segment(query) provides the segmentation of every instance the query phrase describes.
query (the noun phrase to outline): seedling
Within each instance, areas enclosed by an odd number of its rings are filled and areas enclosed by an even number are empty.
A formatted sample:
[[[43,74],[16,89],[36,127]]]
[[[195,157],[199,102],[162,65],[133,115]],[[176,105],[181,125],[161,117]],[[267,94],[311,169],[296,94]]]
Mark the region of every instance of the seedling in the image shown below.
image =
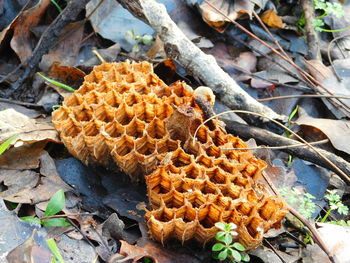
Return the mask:
[[[308,193],[303,193],[299,190],[296,188],[290,188],[286,187],[279,189],[279,192],[282,197],[283,196],[290,205],[295,205],[296,209],[300,212],[301,215],[307,219],[311,218],[311,217],[316,211],[316,205],[313,200],[316,198],[312,195]]]
[[[233,262],[250,262],[250,257],[245,251],[245,247],[241,243],[237,242],[233,242],[233,237],[235,237],[239,234],[233,230],[238,227],[233,223],[226,224],[219,222],[214,225],[221,230],[215,236],[215,238],[218,242],[212,246],[212,251],[217,253],[213,255],[214,258],[222,260],[229,259]]]
[[[36,216],[32,216],[20,217],[20,219],[21,219],[28,222],[39,224],[41,224],[45,226],[53,226],[57,227],[64,226],[70,226],[70,224],[64,219],[66,218],[54,217],[55,218],[51,217],[54,216],[62,210],[65,206],[65,197],[63,189],[59,190],[53,195],[49,201],[43,218],[40,218]]]
[[[135,53],[139,51],[140,49],[139,44],[141,43],[144,45],[150,45],[152,44],[154,40],[152,35],[146,34],[142,35],[144,36],[136,35],[133,28],[131,31],[127,31],[126,34],[126,38],[132,39],[136,41],[137,42],[133,45],[132,52],[133,53]]]
[[[76,92],[74,91],[76,90],[71,87],[65,84],[50,78],[45,76],[42,74],[38,72],[37,73],[38,75],[45,80],[51,84],[65,89],[71,92]]]
[[[289,116],[288,118],[288,122],[286,124],[287,127],[290,128],[292,124],[292,119],[294,118],[298,111],[299,107],[297,104],[296,106]],[[288,154],[290,155],[288,155],[288,160],[287,165],[289,168],[292,164],[293,160],[293,155]],[[291,137],[291,133],[287,130],[285,131],[285,135],[288,139],[289,138]]]
[[[0,155],[4,153],[9,147],[13,141],[17,138],[18,134],[14,135],[8,139],[0,145]]]
[[[55,239],[47,239],[46,242],[53,255],[50,263],[57,263],[57,262],[61,263],[65,263],[61,254],[58,247],[57,246],[55,241],[53,240]]]
[[[341,202],[341,197],[337,194],[337,190],[327,190],[328,194],[325,195],[325,199],[327,199],[330,207],[326,213],[323,217],[320,222],[325,222],[329,215],[333,210],[337,211],[339,214],[344,215],[348,215],[349,211],[349,208]]]
[[[63,10],[55,0],[51,0],[51,3],[57,8],[59,12],[62,12]]]

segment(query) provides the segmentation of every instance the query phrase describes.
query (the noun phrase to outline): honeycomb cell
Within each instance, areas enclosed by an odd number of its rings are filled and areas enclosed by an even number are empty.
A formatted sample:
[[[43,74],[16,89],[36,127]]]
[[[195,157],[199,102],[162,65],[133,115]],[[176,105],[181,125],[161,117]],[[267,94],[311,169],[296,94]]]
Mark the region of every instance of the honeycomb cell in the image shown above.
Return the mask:
[[[145,123],[137,118],[133,118],[131,122],[126,126],[125,125],[126,130],[126,134],[135,138],[140,138],[143,136],[145,128]]]

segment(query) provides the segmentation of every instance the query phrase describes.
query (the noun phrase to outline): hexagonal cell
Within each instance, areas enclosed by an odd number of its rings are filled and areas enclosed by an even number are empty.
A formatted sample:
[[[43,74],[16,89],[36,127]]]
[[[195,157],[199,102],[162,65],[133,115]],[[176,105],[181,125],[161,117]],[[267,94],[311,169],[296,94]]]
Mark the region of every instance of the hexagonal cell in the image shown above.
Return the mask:
[[[224,171],[229,173],[233,173],[236,169],[234,164],[228,161],[223,159],[219,159],[214,161],[214,165],[218,166],[219,167]]]
[[[155,105],[147,103],[148,102],[143,101],[135,105],[134,106],[135,113],[138,119],[145,121],[148,123],[149,123],[154,119],[155,115]]]
[[[136,118],[133,118],[131,122],[126,126],[126,134],[133,137],[137,138],[141,138],[143,136],[145,128],[145,122],[142,121]]]
[[[196,210],[190,206],[186,205],[184,205],[180,207],[175,211],[175,218],[180,218],[185,222],[189,223],[190,222],[194,222],[192,221],[196,220]]]
[[[84,99],[87,104],[89,105],[94,104],[98,104],[100,101],[100,94],[93,90],[88,93],[84,95]]]
[[[87,122],[91,120],[92,120],[93,116],[93,111],[90,106],[86,106],[86,104],[82,104],[81,106],[75,107],[73,109],[73,113],[75,117],[76,120],[82,122]]]
[[[154,71],[153,70],[152,64],[145,62],[142,61],[142,62],[131,64],[131,66],[134,71],[146,73]]]
[[[141,138],[137,140],[136,139],[135,145],[136,151],[141,154],[144,155],[150,155],[154,153],[156,147],[154,139],[149,136],[146,135]]]
[[[205,168],[210,168],[214,166],[214,162],[212,157],[209,157],[203,154],[202,154],[196,158],[195,162],[201,165],[207,167]]]
[[[246,227],[246,228],[251,236],[252,238],[256,239],[261,237],[263,233],[263,228],[264,220],[258,216],[255,216],[250,219],[250,222],[247,222]]]
[[[69,118],[69,119],[62,123],[61,130],[63,136],[72,137],[72,138],[76,137],[80,133],[82,129],[74,123],[72,119]]]
[[[102,105],[98,107],[97,106],[94,112],[94,117],[98,120],[108,123],[113,121],[114,119],[115,110],[111,107],[106,105]]]
[[[67,120],[69,116],[70,110],[70,109],[64,106],[62,106],[57,109],[53,111],[52,116],[53,116],[53,120],[54,122],[63,121]]]
[[[205,204],[207,201],[207,199],[200,191],[196,190],[189,196],[188,195],[187,201],[191,204],[193,208],[198,208]]]
[[[171,88],[165,85],[161,85],[163,86],[158,86],[154,88],[153,92],[155,93],[158,98],[168,97],[170,96],[172,92],[171,93]]]
[[[110,63],[107,63],[105,62],[99,65],[95,66],[93,70],[96,71],[105,71],[105,72],[109,71],[113,68],[114,64]]]
[[[138,103],[142,101],[142,96],[140,94],[134,93],[132,93],[130,94],[125,97],[124,98],[125,103],[129,106],[131,106]]]
[[[152,73],[148,73],[145,77],[146,81],[146,85],[149,86],[160,86],[164,85],[164,82],[158,78],[158,76],[151,72]]]
[[[92,71],[92,72],[84,77],[84,84],[88,83],[95,84],[93,83],[98,83],[103,79],[103,75],[102,72],[94,71]]]
[[[122,94],[126,93],[131,92],[131,90],[132,86],[129,84],[122,84],[118,86],[116,91],[120,94]]]
[[[124,62],[120,62],[122,63],[118,63],[114,64],[114,68],[112,68],[116,71],[115,72],[121,75],[125,75],[128,74],[130,66],[130,63]]]
[[[196,139],[200,141],[202,143],[207,143],[210,139],[209,131],[207,127],[205,126],[201,126],[197,132],[196,137]]]
[[[115,111],[115,120],[117,120],[120,124],[125,125],[129,124],[135,116],[133,107],[130,107],[124,103]]]
[[[76,93],[74,93],[70,96],[65,99],[63,103],[64,106],[71,107],[77,106],[81,105],[83,101],[83,97],[79,94],[75,92]]]
[[[185,201],[185,197],[184,194],[173,189],[168,193],[164,194],[162,194],[162,198],[167,208],[178,208],[184,205]]]
[[[150,93],[151,93],[151,88],[143,83],[135,83],[134,85],[134,89],[138,94],[142,95],[146,95]]]
[[[94,121],[90,121],[92,122],[89,122],[85,124],[83,124],[83,129],[84,135],[89,136],[96,136],[100,133],[100,129]]]
[[[147,128],[147,131],[148,135],[152,137],[152,138],[159,139],[163,138],[166,134],[167,133],[164,121],[161,120],[157,118],[154,118],[150,123]]]
[[[181,148],[178,148],[172,155],[171,159],[172,163],[175,167],[183,167],[188,165],[192,163],[193,161],[192,157],[184,152]]]
[[[99,84],[95,89],[96,92],[101,93],[106,93],[112,90],[114,88],[112,87],[113,88],[109,87],[112,85],[108,84],[111,82],[102,81],[104,82],[99,83]]]
[[[116,108],[120,107],[119,106],[123,101],[121,96],[114,90],[113,90],[111,91],[110,91],[103,96],[103,98],[105,102],[106,103],[112,107]]]
[[[209,178],[210,181],[216,184],[224,184],[228,182],[228,176],[222,169],[218,168],[213,168],[215,169],[210,169],[206,170],[206,174]]]
[[[188,166],[184,168],[184,170],[186,178],[190,178],[195,179],[199,176],[201,175],[201,173],[199,167],[194,163],[193,163]]]
[[[161,102],[157,105],[156,105],[155,109],[155,113],[158,118],[163,120],[164,119],[168,118],[173,113],[173,109],[169,104]]]
[[[108,135],[112,137],[113,138],[117,138],[122,136],[125,132],[125,127],[120,124],[116,121],[112,121],[114,122],[108,123],[104,128],[106,133],[107,131]]]
[[[193,92],[192,88],[185,83],[186,82],[177,81],[177,82],[171,85],[172,90],[175,95],[179,97],[191,97],[193,96],[192,92]]]
[[[242,188],[236,185],[232,184],[228,184],[221,187],[220,186],[220,190],[223,196],[232,198],[233,200],[238,199],[242,191]]]
[[[220,157],[221,153],[221,152],[220,148],[215,146],[216,145],[212,145],[210,146],[205,149],[206,153],[208,156],[212,156],[217,158]]]
[[[242,201],[240,205],[236,208],[238,212],[239,212],[244,215],[249,216],[250,213],[254,206],[252,206],[247,200],[243,200],[245,201]]]
[[[168,139],[162,139],[164,140],[157,141],[157,152],[160,154],[174,151],[179,148],[179,143],[178,141],[174,141],[170,139],[166,138]]]
[[[214,131],[214,136],[212,138],[213,141],[216,146],[221,146],[227,143],[228,142],[228,138],[227,137],[221,130],[218,129]]]
[[[126,78],[124,78],[127,83],[132,83],[136,82],[135,75],[133,72],[128,73],[125,77]]]
[[[134,150],[134,141],[132,137],[125,135],[123,135],[120,139],[116,141],[115,146],[115,152],[120,156],[124,156],[130,153]]]
[[[209,204],[202,208],[199,208],[198,215],[198,219],[201,225],[206,228],[210,228],[214,226],[216,222],[220,222],[221,220],[221,216],[223,212],[223,209],[216,205],[212,204]]]
[[[244,187],[249,187],[250,185],[249,180],[243,176],[242,175],[240,176],[232,177],[230,178],[232,183],[234,183],[236,185]]]
[[[153,192],[151,193],[159,194],[168,193],[172,188],[172,181],[168,174],[167,173],[165,168],[161,166],[161,169],[159,169],[155,170],[152,174],[147,176],[146,179],[147,184],[148,188]],[[152,194],[150,194],[150,198],[152,199]]]
[[[198,189],[204,194],[219,194],[220,190],[219,190],[218,186],[217,186],[213,183],[208,180],[204,180],[198,184]]]

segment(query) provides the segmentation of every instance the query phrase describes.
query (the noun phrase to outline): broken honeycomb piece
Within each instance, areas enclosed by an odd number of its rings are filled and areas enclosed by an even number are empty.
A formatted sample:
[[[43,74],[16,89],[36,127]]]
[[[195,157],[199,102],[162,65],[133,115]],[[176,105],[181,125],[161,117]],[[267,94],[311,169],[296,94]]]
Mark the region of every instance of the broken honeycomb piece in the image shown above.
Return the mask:
[[[207,116],[197,104],[196,95],[210,98],[209,103],[213,103],[214,96],[203,87],[196,93],[185,82],[176,82],[169,87],[153,73],[152,65],[146,62],[132,63],[128,61],[119,63],[102,63],[86,76],[83,85],[74,93],[64,100],[62,107],[53,112],[53,122],[68,150],[77,158],[86,164],[97,164],[109,166],[115,164],[135,181],[145,180],[151,209],[147,211],[145,216],[149,232],[154,239],[164,243],[169,239],[174,238],[184,242],[193,238],[204,244],[213,238],[218,230],[215,226],[216,221],[237,224],[238,240],[249,249],[261,244],[263,234],[271,228],[278,228],[287,210],[284,201],[279,197],[271,195],[267,190],[266,186],[257,181],[265,165],[263,161],[257,158],[248,150],[227,150],[231,148],[247,148],[242,140],[227,133],[218,120],[212,120],[206,125],[201,125]]]

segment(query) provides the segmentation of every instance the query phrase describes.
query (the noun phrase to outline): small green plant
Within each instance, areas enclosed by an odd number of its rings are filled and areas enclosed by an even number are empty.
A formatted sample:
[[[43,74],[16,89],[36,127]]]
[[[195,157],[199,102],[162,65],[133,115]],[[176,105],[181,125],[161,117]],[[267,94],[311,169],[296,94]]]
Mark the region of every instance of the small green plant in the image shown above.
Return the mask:
[[[339,214],[344,215],[348,215],[349,211],[349,208],[345,205],[342,203],[341,198],[337,193],[337,190],[327,190],[328,193],[325,195],[325,199],[327,199],[330,207],[326,213],[323,217],[320,222],[325,222],[329,215],[332,211],[337,211]]]
[[[4,142],[0,145],[0,155],[2,154],[8,149],[12,142],[14,142],[18,135],[19,134],[16,134],[9,138]]]
[[[233,230],[237,228],[236,224],[231,223],[227,224],[219,222],[214,225],[221,230],[215,236],[217,243],[213,245],[212,250],[215,254],[213,256],[214,258],[223,260],[225,259],[229,259],[233,262],[250,262],[250,257],[245,251],[245,247],[241,243],[237,242],[233,242],[233,237],[236,237],[238,235],[236,231]]]
[[[71,87],[65,84],[55,80],[47,77],[42,74],[39,72],[37,72],[38,75],[45,80],[51,84],[65,89],[71,92],[76,92],[74,91],[76,90]]]
[[[28,222],[39,224],[41,224],[45,226],[53,226],[57,227],[62,226],[70,226],[70,224],[64,219],[66,218],[56,217],[52,217],[54,216],[61,211],[65,206],[65,197],[63,189],[59,190],[53,195],[49,201],[43,218],[40,218],[36,216],[32,216],[20,217],[20,219],[21,219]]]
[[[51,0],[51,3],[57,8],[59,12],[62,12],[63,10],[60,6],[55,0]]]
[[[136,35],[133,28],[131,31],[127,31],[126,34],[126,38],[128,38],[136,41],[137,42],[133,45],[132,52],[134,53],[138,52],[140,49],[140,48],[139,44],[141,43],[144,45],[150,45],[152,44],[154,40],[152,35],[146,34],[142,35],[144,36]]]
[[[292,119],[294,118],[298,111],[299,107],[297,104],[296,106],[291,113],[288,118],[288,120],[286,124],[286,127],[291,128],[292,123]],[[288,160],[287,165],[289,168],[292,164],[293,160],[293,155],[288,154],[290,155],[288,155]],[[285,136],[288,138],[292,137],[290,132],[286,130],[285,132]]]
[[[57,263],[57,262],[61,263],[65,263],[61,254],[58,247],[57,246],[56,241],[55,243],[54,239],[47,239],[46,242],[53,255],[50,263]]]
[[[313,0],[314,4],[315,10],[319,10],[323,13],[312,21],[312,24],[316,31],[322,32],[338,32],[350,29],[350,27],[339,29],[331,30],[323,28],[325,27],[325,23],[323,19],[325,17],[328,15],[331,15],[337,18],[340,18],[344,16],[344,11],[343,6],[339,3],[332,3],[325,0]],[[296,25],[302,32],[306,22],[304,15],[302,15],[298,21],[297,21]]]
[[[283,196],[290,205],[294,205],[298,211],[299,211],[302,216],[308,219],[316,212],[316,205],[313,200],[316,198],[312,195],[308,193],[303,193],[299,190],[296,188],[290,188],[286,187],[279,189],[279,192],[282,197]]]

